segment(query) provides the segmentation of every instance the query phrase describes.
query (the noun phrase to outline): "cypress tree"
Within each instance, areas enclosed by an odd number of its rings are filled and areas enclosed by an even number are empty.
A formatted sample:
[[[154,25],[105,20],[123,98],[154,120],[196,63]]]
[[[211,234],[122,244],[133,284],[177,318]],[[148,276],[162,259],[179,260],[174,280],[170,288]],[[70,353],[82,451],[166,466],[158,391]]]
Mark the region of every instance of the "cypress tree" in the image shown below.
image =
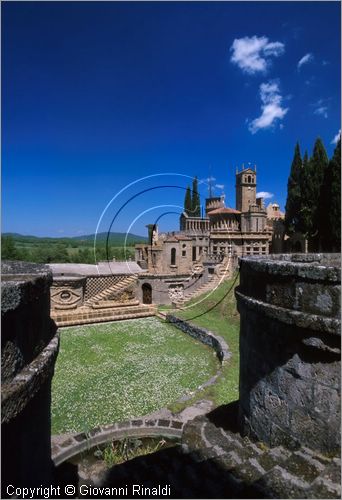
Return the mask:
[[[298,230],[299,226],[299,217],[301,205],[301,175],[303,166],[298,142],[297,142],[291,167],[287,188],[287,198],[285,210],[285,225],[287,234],[291,234]]]
[[[340,252],[341,242],[341,136],[340,136],[332,158],[329,164],[331,193],[329,211],[328,216],[332,239],[332,250]]]
[[[312,157],[310,161],[310,166],[312,178],[312,183],[311,187],[312,191],[311,195],[312,203],[312,215],[313,219],[312,224],[313,228],[313,232],[312,236],[318,239],[319,221],[319,203],[321,191],[322,187],[329,161],[325,148],[321,139],[319,137],[315,143]]]
[[[192,216],[196,217],[200,217],[201,213],[200,201],[200,197],[198,191],[198,182],[197,175],[193,180],[192,200]]]
[[[191,216],[192,214],[192,205],[191,190],[189,185],[186,190],[185,198],[184,203],[184,210],[186,214]]]
[[[324,145],[320,138],[318,138],[315,143],[312,156],[309,161],[303,161],[303,167],[301,179],[301,191],[302,195],[301,212],[301,230],[307,238],[318,238],[318,227],[319,201],[321,188],[328,163],[328,159]]]
[[[307,151],[305,151],[303,158],[301,175],[300,180],[300,204],[298,218],[298,225],[296,229],[301,232],[306,236],[311,229],[311,227],[309,227],[310,215],[306,207],[309,204],[305,201],[309,198],[307,187],[307,180],[310,175],[309,170],[309,157]]]
[[[326,251],[339,251],[341,243],[341,193],[340,189],[341,183],[341,137],[337,144],[333,155],[326,169],[320,192],[318,215],[318,226],[321,248]]]

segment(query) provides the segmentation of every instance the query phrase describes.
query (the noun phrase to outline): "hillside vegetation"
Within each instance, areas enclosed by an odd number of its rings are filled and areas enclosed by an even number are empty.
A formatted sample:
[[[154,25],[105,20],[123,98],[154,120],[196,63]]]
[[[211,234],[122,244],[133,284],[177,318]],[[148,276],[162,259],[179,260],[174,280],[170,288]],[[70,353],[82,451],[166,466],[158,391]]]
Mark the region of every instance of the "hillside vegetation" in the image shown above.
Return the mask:
[[[89,263],[93,264],[99,261],[110,259],[125,260],[134,258],[134,244],[146,242],[146,238],[128,233],[125,246],[126,233],[110,233],[107,246],[107,233],[99,233],[96,238],[96,254],[94,254],[94,241],[95,235],[87,235],[71,238],[56,238],[46,237],[26,236],[15,233],[4,233],[1,238],[1,251],[2,259],[27,261],[41,263],[47,263],[51,262],[62,263],[72,262],[75,263]]]

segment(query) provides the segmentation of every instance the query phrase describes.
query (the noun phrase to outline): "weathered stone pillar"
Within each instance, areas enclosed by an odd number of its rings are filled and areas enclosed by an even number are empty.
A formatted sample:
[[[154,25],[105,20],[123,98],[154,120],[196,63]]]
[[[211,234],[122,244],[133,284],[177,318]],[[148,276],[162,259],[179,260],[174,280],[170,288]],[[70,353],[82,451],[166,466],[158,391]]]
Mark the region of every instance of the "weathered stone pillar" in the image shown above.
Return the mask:
[[[54,371],[55,360],[58,352],[58,337],[55,324],[50,318],[50,285],[53,277],[47,266],[18,262],[3,262],[2,267],[2,278],[1,293],[2,315],[1,367],[2,371],[2,498],[8,497],[6,489],[9,484],[19,487],[32,487],[53,485],[50,436],[50,416],[51,382]]]
[[[263,257],[247,257],[240,259],[240,285],[235,291],[241,319],[240,338],[240,422],[243,432],[271,445],[283,444],[291,447],[299,443],[322,452],[337,452],[340,448],[340,257],[336,254],[296,254],[292,255],[271,255]]]

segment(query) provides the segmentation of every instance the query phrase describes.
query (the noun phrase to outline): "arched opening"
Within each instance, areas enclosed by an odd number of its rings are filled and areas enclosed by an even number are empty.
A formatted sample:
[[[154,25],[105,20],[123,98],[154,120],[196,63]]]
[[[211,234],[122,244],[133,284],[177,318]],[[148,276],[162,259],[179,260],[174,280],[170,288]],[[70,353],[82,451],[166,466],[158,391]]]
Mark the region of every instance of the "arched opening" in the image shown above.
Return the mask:
[[[251,177],[249,174],[248,179],[248,183],[251,183]]]
[[[171,250],[171,265],[174,265],[172,266],[176,265],[176,250],[177,249],[173,248]]]
[[[146,283],[145,282],[142,286],[142,292],[143,304],[152,304],[152,288],[150,284]]]

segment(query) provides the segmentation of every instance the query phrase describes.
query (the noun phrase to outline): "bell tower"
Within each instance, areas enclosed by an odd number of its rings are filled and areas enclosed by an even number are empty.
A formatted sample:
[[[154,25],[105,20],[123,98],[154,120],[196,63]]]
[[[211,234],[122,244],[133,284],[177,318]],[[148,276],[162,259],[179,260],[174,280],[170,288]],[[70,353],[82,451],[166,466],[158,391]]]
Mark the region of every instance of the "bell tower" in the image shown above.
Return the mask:
[[[252,168],[243,168],[243,170],[239,172],[237,168],[236,175],[236,209],[242,212],[248,212],[250,205],[256,205],[256,167],[254,167],[254,171]]]

